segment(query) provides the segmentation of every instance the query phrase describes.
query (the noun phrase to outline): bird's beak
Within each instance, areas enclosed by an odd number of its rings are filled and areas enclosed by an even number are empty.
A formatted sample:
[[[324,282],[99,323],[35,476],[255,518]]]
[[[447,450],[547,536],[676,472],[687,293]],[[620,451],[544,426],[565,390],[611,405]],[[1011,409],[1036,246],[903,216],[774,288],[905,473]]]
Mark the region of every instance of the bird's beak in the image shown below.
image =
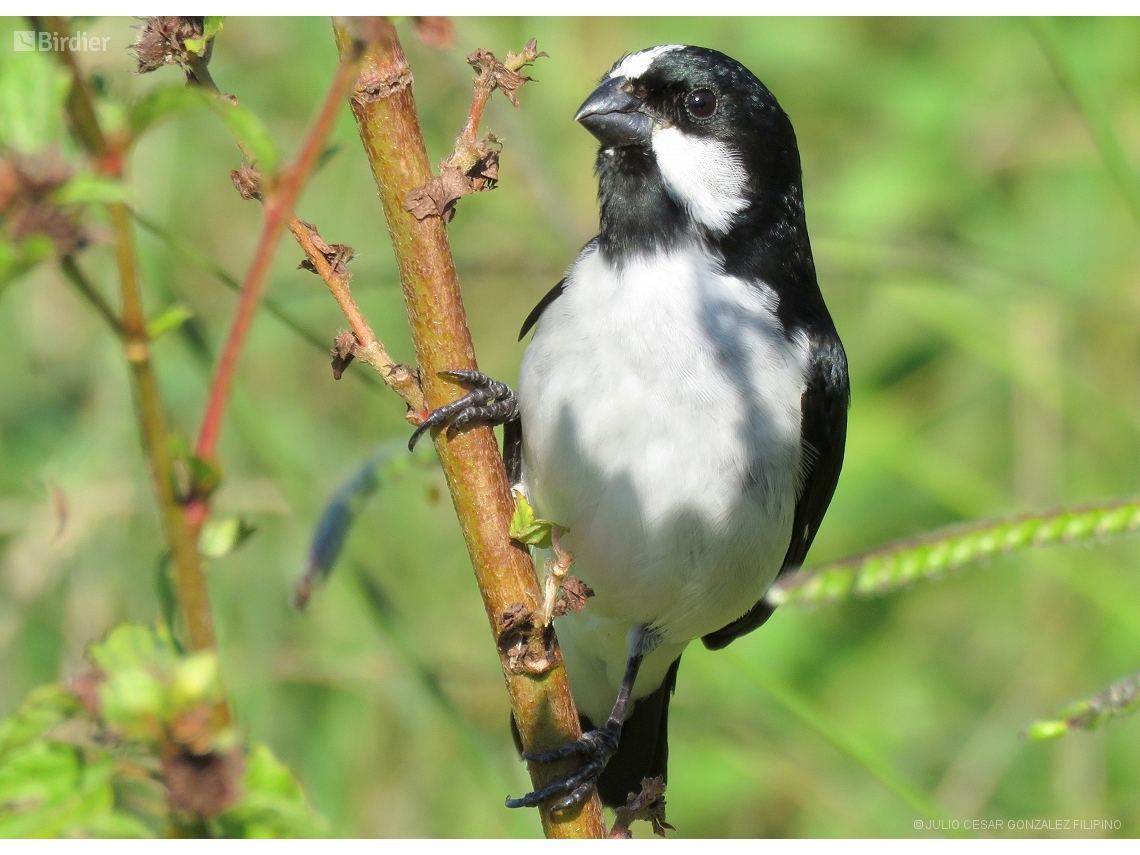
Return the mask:
[[[643,111],[644,103],[623,88],[627,82],[623,76],[605,80],[584,102],[575,116],[575,120],[579,122],[597,138],[605,147],[615,147],[635,145],[650,146],[653,119]]]

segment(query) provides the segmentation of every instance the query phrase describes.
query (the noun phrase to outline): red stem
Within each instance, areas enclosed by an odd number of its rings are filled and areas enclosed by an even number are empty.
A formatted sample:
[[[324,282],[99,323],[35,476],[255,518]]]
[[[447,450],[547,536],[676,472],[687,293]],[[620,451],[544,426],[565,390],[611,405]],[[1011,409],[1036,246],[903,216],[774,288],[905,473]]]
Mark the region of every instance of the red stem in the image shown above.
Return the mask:
[[[333,127],[337,115],[355,80],[358,69],[358,62],[346,61],[341,63],[320,111],[294,163],[266,195],[264,224],[253,261],[244,281],[235,315],[211,384],[196,448],[197,456],[210,461],[216,460],[216,448],[240,355],[266,288],[267,278],[281,234],[296,201],[323,148],[324,141]],[[189,509],[192,521],[200,524],[206,509],[193,502]]]

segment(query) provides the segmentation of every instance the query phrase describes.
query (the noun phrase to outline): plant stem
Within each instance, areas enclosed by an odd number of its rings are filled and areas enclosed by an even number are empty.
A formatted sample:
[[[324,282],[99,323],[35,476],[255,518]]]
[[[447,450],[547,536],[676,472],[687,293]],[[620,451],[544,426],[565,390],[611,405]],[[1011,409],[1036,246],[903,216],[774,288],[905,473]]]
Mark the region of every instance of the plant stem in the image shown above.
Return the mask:
[[[477,367],[448,240],[441,218],[432,215],[420,221],[403,209],[408,192],[424,185],[433,177],[416,113],[409,69],[393,25],[383,18],[367,25],[376,29],[378,37],[366,53],[360,77],[350,101],[380,195],[401,278],[427,406],[434,409],[457,398],[460,388],[438,376],[441,370]],[[493,432],[488,426],[463,432],[449,441],[443,431],[434,438],[495,638],[504,631],[503,615],[513,603],[523,603],[534,610],[542,599],[529,551],[512,542],[508,534],[513,502]],[[515,672],[504,653],[500,654],[515,721],[525,749],[532,752],[557,747],[580,736],[580,727],[560,653],[552,651],[553,668],[540,676]],[[547,837],[605,837],[605,827],[597,794],[576,809],[554,814],[546,806],[539,810]],[[564,771],[552,764],[530,767],[535,787],[548,783]],[[338,48],[345,53],[353,42],[343,23],[334,20]]]
[[[68,255],[61,258],[59,262],[61,270],[72,285],[84,298],[116,334],[121,339],[125,339],[125,332],[118,317],[99,291],[90,281],[78,266],[73,256]]]
[[[134,377],[145,451],[151,466],[154,487],[162,512],[165,531],[175,570],[175,586],[189,636],[191,649],[213,649],[216,645],[208,588],[196,542],[186,524],[183,507],[174,493],[172,464],[168,444],[168,433],[157,382],[151,363],[129,212],[124,204],[109,205],[115,240],[115,251],[120,273],[122,304],[122,323],[127,359]]]
[[[213,649],[216,645],[208,589],[195,539],[187,527],[183,507],[174,493],[172,460],[168,446],[168,432],[157,381],[151,362],[130,213],[126,205],[117,203],[107,206],[113,229],[116,261],[119,269],[122,319],[113,325],[124,341],[124,351],[132,372],[143,446],[162,517],[165,536],[175,570],[175,587],[192,649]],[[72,72],[72,85],[67,104],[68,115],[76,135],[96,161],[95,166],[102,173],[117,179],[122,178],[123,162],[121,150],[110,142],[101,127],[85,80],[74,56],[63,38],[59,52],[61,61]],[[65,33],[59,18],[48,18],[38,25],[56,34]],[[221,704],[218,713],[223,722],[228,721],[228,710]],[[66,259],[63,271],[76,283]],[[73,272],[80,273],[72,262]]]
[[[239,357],[265,290],[269,272],[280,236],[303,186],[319,157],[325,139],[333,127],[342,100],[348,93],[356,77],[357,63],[350,55],[342,60],[320,110],[293,164],[279,179],[269,175],[264,202],[264,224],[254,257],[244,281],[233,321],[219,360],[210,389],[196,448],[196,455],[208,461],[214,461],[223,416],[228,402]],[[201,502],[195,502],[192,517],[197,526],[204,519],[205,509]]]
[[[342,310],[352,329],[357,343],[353,356],[374,368],[391,388],[404,399],[412,413],[421,413],[424,409],[423,393],[416,375],[405,366],[395,363],[375,334],[351,294],[348,274],[334,269],[325,255],[316,244],[313,232],[293,214],[289,219],[288,226],[311,263],[324,282]]]

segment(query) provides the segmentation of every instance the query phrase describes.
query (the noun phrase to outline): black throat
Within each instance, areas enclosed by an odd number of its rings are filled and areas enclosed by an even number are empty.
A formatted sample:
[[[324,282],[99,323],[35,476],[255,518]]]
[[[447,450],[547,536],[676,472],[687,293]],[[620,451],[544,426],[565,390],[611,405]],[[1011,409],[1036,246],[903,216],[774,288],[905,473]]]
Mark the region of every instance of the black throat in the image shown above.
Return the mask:
[[[793,148],[769,153],[763,164],[764,181],[761,189],[752,188],[750,205],[737,215],[728,233],[715,235],[691,217],[669,192],[651,151],[638,145],[599,150],[596,168],[599,184],[600,218],[599,247],[608,263],[620,268],[631,259],[663,252],[685,243],[702,245],[722,260],[724,272],[749,282],[763,282],[779,296],[778,314],[789,334],[796,328],[821,323],[830,327],[830,320],[819,289],[806,225],[798,155]]]
[[[633,257],[666,250],[693,233],[693,225],[685,211],[668,193],[652,152],[640,146],[623,146],[599,151],[595,170],[599,180],[600,224],[599,246],[608,263],[620,267]]]

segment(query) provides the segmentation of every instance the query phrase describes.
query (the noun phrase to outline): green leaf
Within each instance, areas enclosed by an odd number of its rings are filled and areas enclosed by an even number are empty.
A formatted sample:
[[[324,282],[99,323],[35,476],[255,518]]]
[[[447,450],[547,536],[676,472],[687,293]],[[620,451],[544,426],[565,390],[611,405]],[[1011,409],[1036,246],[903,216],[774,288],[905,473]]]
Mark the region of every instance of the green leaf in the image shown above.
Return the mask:
[[[302,788],[290,770],[276,759],[268,747],[258,743],[248,752],[243,787],[243,797],[237,805],[219,816],[214,823],[223,836],[237,838],[307,838],[325,836],[330,832],[327,821],[307,805]]]
[[[192,310],[182,304],[176,304],[169,307],[158,316],[147,323],[146,328],[147,337],[152,340],[156,339],[168,332],[178,328],[193,316]]]
[[[130,201],[127,189],[123,183],[102,175],[83,173],[74,177],[52,194],[52,200],[59,205],[70,205],[126,203]]]
[[[80,706],[74,695],[61,686],[52,684],[36,688],[27,697],[18,710],[0,724],[0,763],[11,752],[39,737],[80,710]]]
[[[35,51],[15,52],[6,45],[0,65],[0,144],[26,154],[38,152],[62,141],[65,131],[62,118],[64,105],[70,86],[70,75],[53,58],[50,53]]]
[[[199,537],[199,549],[202,555],[211,558],[221,558],[236,550],[243,544],[259,529],[241,517],[234,516],[221,519],[211,519],[203,527]]]
[[[212,651],[200,651],[191,654],[180,660],[175,669],[169,691],[170,703],[173,710],[187,709],[201,703],[215,704],[222,699],[217,655]]]
[[[275,173],[279,164],[279,158],[276,146],[268,131],[258,117],[248,110],[223,98],[212,98],[210,102],[212,109],[220,116],[237,140],[240,146],[265,177]]]
[[[516,503],[510,526],[509,534],[511,538],[525,544],[546,548],[551,547],[553,532],[555,524],[550,521],[536,518],[533,508],[524,494],[520,491],[515,491]]]
[[[158,121],[205,106],[211,110],[223,120],[243,151],[265,176],[272,175],[280,164],[276,145],[262,122],[255,114],[225,97],[212,94],[196,87],[181,85],[171,85],[153,90],[137,102],[131,109],[130,122],[132,137],[138,137]]]
[[[1027,728],[1026,735],[1029,739],[1036,741],[1045,741],[1055,739],[1061,737],[1069,732],[1069,726],[1065,721],[1055,720],[1040,720],[1034,722]]]
[[[159,121],[201,108],[211,106],[216,97],[197,88],[181,84],[173,84],[159,87],[150,91],[132,105],[129,116],[129,123],[132,139],[136,139]]]
[[[186,459],[189,470],[192,494],[198,497],[207,498],[219,487],[222,481],[222,471],[220,467],[196,455],[189,455]]]
[[[146,739],[158,736],[161,732],[161,722],[167,715],[167,698],[163,685],[150,668],[132,667],[116,670],[108,675],[100,684],[99,690],[101,717],[112,727],[126,736]]]
[[[128,669],[149,669],[164,673],[171,669],[178,654],[167,629],[127,624],[122,624],[112,629],[102,641],[91,646],[87,652],[91,661],[105,673],[109,675]]]
[[[162,618],[167,629],[173,632],[178,613],[177,596],[171,571],[172,565],[169,552],[163,552],[160,556],[156,565],[155,576],[156,593]],[[172,640],[180,653],[181,649],[176,638],[172,636]]]
[[[223,26],[224,16],[207,16],[204,18],[203,33],[202,37],[195,39],[186,39],[183,43],[186,49],[201,56],[204,55],[208,42],[213,39]]]
[[[0,290],[54,255],[54,246],[50,238],[45,233],[30,234],[21,244],[13,245],[0,240]]]
[[[51,837],[152,837],[150,829],[128,814],[116,809],[113,782],[118,766],[107,753],[97,748],[89,750],[63,743],[53,743],[37,740],[0,764],[0,838]]]

